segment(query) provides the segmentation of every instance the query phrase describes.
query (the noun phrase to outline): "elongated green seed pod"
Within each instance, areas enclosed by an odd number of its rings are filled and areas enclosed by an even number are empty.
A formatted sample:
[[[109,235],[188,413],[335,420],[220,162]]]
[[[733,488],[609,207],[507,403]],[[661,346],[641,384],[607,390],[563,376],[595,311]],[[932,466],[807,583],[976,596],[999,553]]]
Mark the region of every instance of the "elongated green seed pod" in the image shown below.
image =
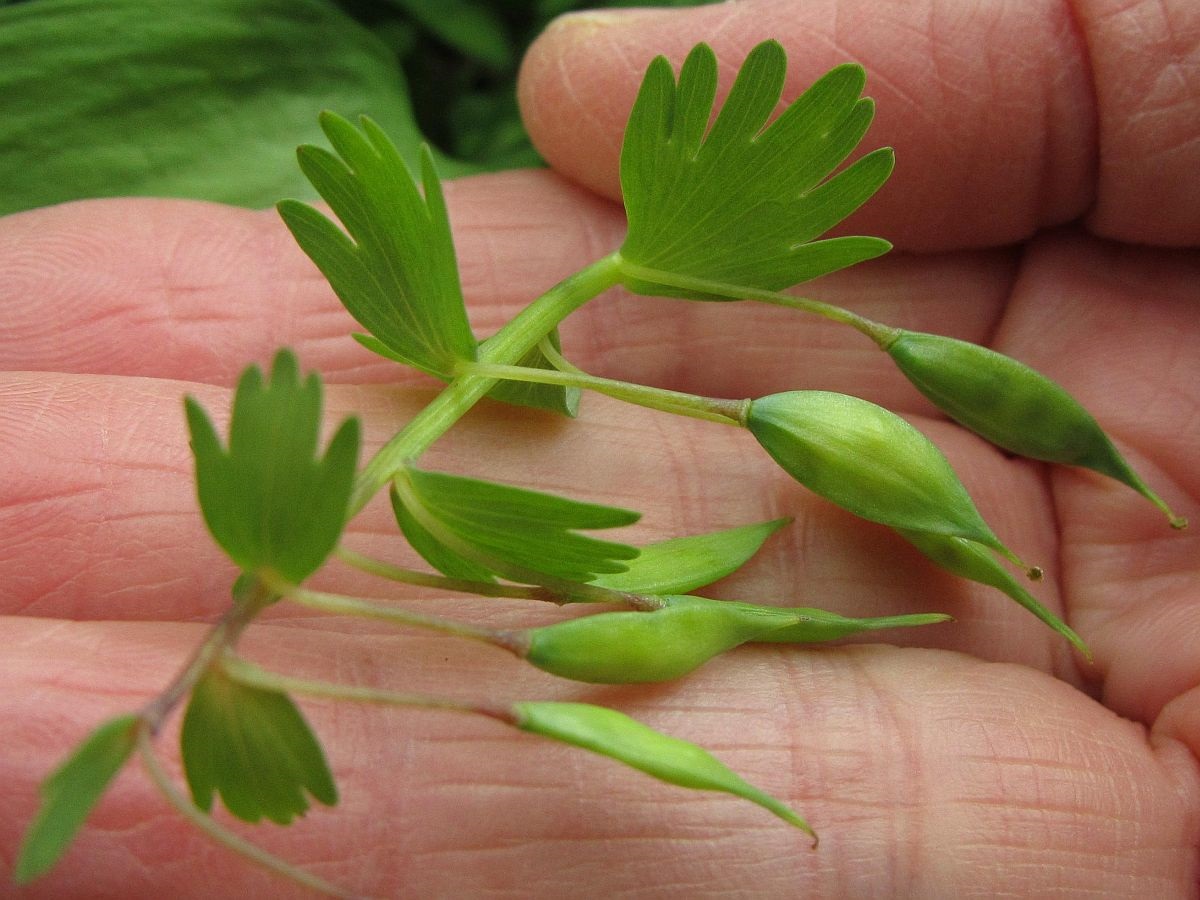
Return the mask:
[[[512,644],[525,648],[525,659],[545,671],[576,680],[595,683],[632,683],[665,681],[681,677],[723,652],[748,642],[813,643],[831,640],[867,630],[932,624],[949,620],[950,616],[936,613],[873,618],[849,618],[818,609],[763,606],[733,601],[721,601],[690,595],[663,596],[664,608],[655,611],[601,613],[530,630]]]
[[[900,534],[912,543],[924,554],[943,568],[961,577],[999,589],[1072,643],[1090,663],[1093,657],[1090,649],[1080,637],[1057,616],[1045,607],[1024,588],[995,558],[987,549],[976,543],[956,537],[900,530]]]
[[[868,631],[935,624],[953,620],[950,615],[939,613],[926,613],[879,617],[854,618],[815,608],[791,607],[784,608],[768,607],[734,601],[717,601],[690,595],[671,595],[662,598],[668,607],[701,603],[717,603],[725,607],[743,610],[746,616],[768,616],[785,612],[796,621],[763,631],[751,639],[755,642],[770,643],[821,643]]]
[[[522,702],[513,705],[514,724],[519,729],[563,742],[612,758],[665,782],[687,788],[727,793],[756,803],[813,837],[816,847],[816,834],[809,825],[785,804],[748,783],[699,746],[658,732],[617,711],[589,704],[554,702]]]
[[[719,654],[779,628],[797,625],[799,618],[790,610],[686,597],[652,612],[605,612],[525,631],[525,659],[542,670],[570,679],[594,683],[634,683],[667,681],[683,676]]]
[[[944,455],[920,432],[894,413],[862,399],[824,391],[799,391],[771,395],[751,402],[746,425],[771,456],[801,484],[858,516],[896,528],[963,537],[991,548],[1015,563],[1029,569],[988,527]]]
[[[800,620],[793,626],[786,626],[759,636],[755,641],[767,643],[813,643],[829,641],[864,632],[896,628],[929,625],[952,621],[952,616],[940,613],[925,613],[878,617],[852,618],[817,609],[793,608]]]
[[[1003,449],[1034,459],[1089,468],[1129,485],[1161,509],[1175,528],[1186,527],[1186,520],[1177,516],[1136,474],[1089,412],[1057,383],[1020,362],[982,346],[943,336],[902,330],[885,349],[912,384],[951,418]]]

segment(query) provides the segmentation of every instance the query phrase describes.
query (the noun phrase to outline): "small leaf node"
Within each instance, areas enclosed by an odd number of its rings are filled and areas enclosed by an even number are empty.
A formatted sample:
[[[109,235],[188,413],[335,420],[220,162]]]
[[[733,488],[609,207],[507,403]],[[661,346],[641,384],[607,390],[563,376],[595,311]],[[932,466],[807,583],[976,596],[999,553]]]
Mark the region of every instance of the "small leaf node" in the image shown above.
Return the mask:
[[[573,418],[577,415],[582,391],[578,388],[556,385],[501,380],[487,393],[490,398],[511,404],[553,412]],[[558,368],[543,347],[548,342],[551,353],[557,354],[561,346],[557,327],[547,337],[546,341],[541,342],[518,360],[515,364],[521,367],[554,370]]]

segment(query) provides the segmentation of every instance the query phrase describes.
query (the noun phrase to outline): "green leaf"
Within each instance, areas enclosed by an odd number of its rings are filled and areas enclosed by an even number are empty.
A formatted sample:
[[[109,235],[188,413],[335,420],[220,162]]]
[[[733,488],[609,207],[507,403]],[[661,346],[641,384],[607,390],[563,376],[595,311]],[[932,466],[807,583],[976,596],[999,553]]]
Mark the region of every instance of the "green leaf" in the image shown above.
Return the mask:
[[[336,543],[345,524],[359,446],[358,419],[345,420],[332,439],[323,458],[316,458],[322,403],[321,382],[314,372],[301,384],[296,357],[286,349],[276,354],[269,382],[264,384],[260,369],[251,365],[240,379],[233,403],[228,452],[222,447],[210,419],[196,400],[188,396],[185,404],[196,468],[198,494],[205,521],[215,540],[245,572],[269,569],[293,583],[300,583],[321,565]]]
[[[59,768],[43,781],[40,790],[42,801],[37,816],[25,835],[12,877],[20,884],[26,884],[50,870],[57,862],[105,789],[131,755],[136,744],[140,719],[136,714],[129,714],[109,720],[91,733]]]
[[[359,23],[325,0],[207,0],[203,3],[156,0],[39,0],[0,8],[0,181],[0,214],[86,197],[143,195],[199,198],[265,208],[281,196],[316,196],[292,162],[295,146],[320,138],[313,112],[326,107],[353,116],[368,110],[395,137],[405,158],[416,162],[422,137],[413,119],[402,72],[386,47]]]
[[[508,37],[502,18],[489,4],[459,0],[388,0],[392,5],[404,10],[417,22],[446,43],[470,57],[497,69],[504,69],[513,65],[516,51]]]
[[[264,818],[285,825],[308,810],[306,792],[326,806],[337,803],[337,791],[319,743],[296,706],[285,694],[235,682],[219,668],[212,669],[196,684],[184,718],[181,736],[184,768],[196,807],[210,812],[215,792],[219,793],[228,811],[247,822],[257,822]]]
[[[297,151],[302,170],[342,222],[350,237],[315,209],[296,201],[284,200],[276,208],[302,248],[324,274],[351,315],[385,348],[384,354],[446,379],[454,376],[455,361],[476,359],[476,343],[468,322],[458,276],[457,263],[443,194],[428,150],[422,154],[421,175],[424,197],[398,152],[380,127],[367,117],[360,120],[361,131],[345,119],[327,112],[319,120],[338,156],[311,144]],[[362,341],[369,349],[381,349],[372,342]]]
[[[619,255],[633,265],[686,277],[775,291],[879,255],[891,248],[885,240],[867,237],[842,237],[821,241],[813,240],[854,211],[886,181],[894,163],[890,148],[869,153],[832,178],[826,178],[857,146],[873,117],[873,102],[859,97],[866,75],[858,65],[841,65],[825,75],[768,126],[766,122],[781,97],[787,56],[778,42],[766,41],[751,50],[716,120],[706,134],[715,95],[718,67],[712,49],[698,44],[684,61],[677,84],[668,61],[661,56],[651,63],[628,121],[621,157],[621,184],[630,227]],[[638,292],[703,299],[724,299],[715,295],[673,288],[645,280],[645,276],[627,276],[625,285]]]
[[[712,583],[736,571],[758,552],[765,540],[792,520],[783,518],[709,533],[666,540],[641,547],[639,556],[629,561],[626,572],[599,576],[592,582],[599,586],[619,591],[647,594],[681,594]]]
[[[525,407],[541,409],[572,417],[577,416],[581,393],[581,389],[563,386],[501,380],[489,391],[488,396],[496,400]],[[538,344],[514,364],[522,367],[552,370],[556,368]],[[557,327],[549,335],[550,342],[555,351],[559,351],[561,346]]]
[[[412,548],[435,569],[448,577],[472,581],[495,582],[495,576],[491,569],[459,554],[433,536],[407,509],[394,486],[389,493],[393,510],[402,533]]]
[[[579,531],[618,527],[635,523],[640,515],[628,510],[582,502],[549,494],[472,478],[407,468],[394,479],[396,502],[404,513],[397,516],[402,529],[412,541],[411,522],[415,522],[423,532],[412,543],[430,564],[452,577],[469,577],[456,564],[463,560],[475,567],[517,581],[539,581],[546,577],[586,583],[598,574],[625,571],[624,561],[634,558],[639,551],[628,545],[596,539]],[[437,552],[430,552],[429,541],[437,546]]]
[[[694,789],[724,792],[760,805],[789,823],[816,837],[810,826],[785,804],[747,783],[699,746],[658,732],[617,711],[588,704],[556,702],[522,702],[514,705],[517,728],[563,742],[612,758],[670,784]]]

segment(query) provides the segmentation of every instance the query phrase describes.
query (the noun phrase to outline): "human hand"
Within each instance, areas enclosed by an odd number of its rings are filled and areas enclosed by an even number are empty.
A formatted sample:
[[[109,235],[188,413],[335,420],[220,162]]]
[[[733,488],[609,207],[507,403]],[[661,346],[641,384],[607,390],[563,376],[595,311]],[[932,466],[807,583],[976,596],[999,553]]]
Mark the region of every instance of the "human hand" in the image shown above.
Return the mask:
[[[487,649],[282,613],[247,634],[250,655],[280,669],[348,681],[506,699],[549,697],[605,702],[708,747],[744,776],[797,807],[823,835],[820,850],[746,803],[668,789],[600,760],[444,715],[306,706],[342,783],[343,803],[283,832],[257,828],[255,838],[327,879],[370,895],[580,894],[935,895],[1072,890],[1164,897],[1194,891],[1199,799],[1193,612],[1200,590],[1195,535],[1175,533],[1133,492],[1092,475],[1012,460],[940,421],[864,339],[779,309],[620,297],[596,301],[563,329],[572,359],[597,373],[731,397],[801,387],[846,390],[904,411],[944,447],[998,533],[1049,573],[1038,596],[1063,614],[1097,652],[1095,669],[1079,669],[1062,641],[1000,594],[941,575],[889,532],[853,519],[799,489],[739,433],[692,421],[666,422],[593,396],[573,426],[482,407],[435,448],[448,469],[487,452],[491,476],[644,510],[635,538],[647,540],[788,514],[797,518],[748,569],[723,583],[722,596],[815,605],[856,615],[945,609],[957,623],[893,636],[924,649],[869,646],[820,651],[744,647],[673,685],[585,688],[540,676]],[[430,388],[344,339],[352,324],[273,215],[166,201],[102,201],[28,213],[0,222],[2,438],[9,472],[0,484],[0,565],[7,661],[0,711],[10,724],[0,843],[7,863],[33,810],[35,783],[90,726],[158,692],[227,601],[232,572],[207,537],[195,506],[180,396],[188,390],[218,408],[241,366],[287,344],[331,382],[329,419],[356,408],[376,443],[419,408]],[[1016,101],[989,119],[964,103],[997,104],[971,86],[979,41],[968,31],[927,35],[963,72],[964,94],[934,103],[920,74],[886,71],[897,32],[873,25],[879,46],[847,47],[804,56],[827,25],[787,6],[745,3],[597,28],[585,19],[552,31],[532,53],[524,86],[532,126],[558,170],[610,191],[623,112],[649,55],[709,39],[722,59],[772,34],[789,46],[794,87],[849,55],[866,63],[881,110],[868,142],[898,146],[899,173],[855,224],[911,250],[828,279],[809,291],[896,325],[987,341],[1060,380],[1089,407],[1179,511],[1194,514],[1200,485],[1185,459],[1197,432],[1196,251],[1126,248],[1095,235],[1195,246],[1199,213],[1179,174],[1152,219],[1100,189],[1088,224],[1034,232],[1080,216],[1095,192],[1087,154],[1063,150],[1051,164],[1032,150],[1090,131],[1086,114],[1048,137],[1042,108]],[[537,292],[620,242],[620,210],[546,173],[511,173],[459,182],[448,190],[468,301],[479,333],[491,332]],[[63,864],[29,895],[278,895],[280,883],[204,842],[131,771],[118,781]],[[1046,71],[1065,72],[1042,22],[994,23],[988,48],[1021,48],[1023,81],[1000,72],[995,83],[1044,96]],[[374,506],[353,523],[347,543],[384,557],[400,551],[386,511]],[[495,624],[527,623],[539,611],[478,600],[439,605]],[[372,590],[345,573],[330,573],[327,585]],[[1047,52],[1041,70],[1028,61],[1040,37]],[[572,131],[547,132],[551,116],[570,122]],[[968,129],[949,139],[929,122]]]

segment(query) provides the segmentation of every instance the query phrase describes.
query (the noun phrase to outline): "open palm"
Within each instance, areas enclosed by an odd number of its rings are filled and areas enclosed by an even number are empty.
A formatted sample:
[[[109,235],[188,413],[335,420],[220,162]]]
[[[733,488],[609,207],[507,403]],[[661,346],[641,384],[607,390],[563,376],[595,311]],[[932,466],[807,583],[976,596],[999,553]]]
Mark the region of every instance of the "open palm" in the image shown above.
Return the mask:
[[[566,698],[609,704],[710,749],[745,777],[794,805],[823,836],[820,849],[750,804],[660,786],[611,763],[468,719],[309,704],[306,708],[341,780],[343,802],[286,831],[258,828],[253,837],[322,877],[361,893],[388,896],[730,896],[836,896],[1093,893],[1169,897],[1196,891],[1200,837],[1199,532],[1171,532],[1160,514],[1130,490],[1091,474],[1012,459],[940,418],[861,335],[784,309],[606,295],[567,322],[562,341],[573,361],[599,374],[733,398],[801,387],[847,391],[902,411],[944,448],[1001,539],[1048,572],[1037,593],[1093,646],[1096,665],[1082,665],[1065,642],[999,593],[945,576],[887,530],[857,521],[795,485],[741,432],[589,398],[576,424],[484,404],[433,450],[439,466],[643,510],[637,542],[787,515],[795,517],[750,566],[714,589],[721,596],[869,614],[946,610],[957,622],[893,635],[902,646],[862,645],[832,649],[744,648],[666,686],[595,688],[557,681],[486,648],[281,611],[247,633],[247,654],[285,671],[358,683],[495,699]],[[847,55],[866,63],[881,112],[869,142],[896,144],[901,166],[855,228],[893,238],[901,252],[812,285],[810,293],[892,324],[985,342],[1055,377],[1095,413],[1133,463],[1181,514],[1198,517],[1200,474],[1189,462],[1200,435],[1200,209],[1179,156],[1200,163],[1199,116],[1170,109],[1147,149],[1118,125],[1139,112],[1106,77],[1105,17],[1087,18],[1098,102],[1072,105],[1083,85],[1052,21],[991,14],[989,46],[1021,47],[1026,61],[997,98],[977,83],[1003,62],[974,59],[975,22],[924,35],[945,67],[931,91],[926,57],[897,57],[895,30],[831,32],[819,52],[797,53],[827,27],[812,4],[748,3],[626,19],[580,19],[552,30],[531,53],[523,85],[531,129],[560,173],[505,173],[447,186],[465,288],[477,333],[488,334],[548,285],[619,244],[624,223],[613,196],[620,123],[648,57],[709,39],[723,59],[771,35],[790,48],[795,89]],[[0,866],[10,866],[41,777],[99,719],[137,706],[163,686],[227,600],[233,572],[205,533],[196,507],[180,397],[185,391],[222,410],[238,370],[287,344],[330,382],[332,414],[359,410],[376,445],[417,410],[437,387],[367,353],[345,336],[354,326],[274,215],[171,200],[78,203],[0,220],[0,616],[3,639]],[[278,896],[279,882],[193,833],[132,770],[120,778],[58,870],[28,890],[28,896]],[[440,612],[513,626],[558,615],[521,602],[436,599]],[[387,559],[405,553],[382,504],[352,522],[347,544]],[[381,594],[361,576],[330,570],[323,584]],[[1168,52],[1124,45],[1126,72]]]

